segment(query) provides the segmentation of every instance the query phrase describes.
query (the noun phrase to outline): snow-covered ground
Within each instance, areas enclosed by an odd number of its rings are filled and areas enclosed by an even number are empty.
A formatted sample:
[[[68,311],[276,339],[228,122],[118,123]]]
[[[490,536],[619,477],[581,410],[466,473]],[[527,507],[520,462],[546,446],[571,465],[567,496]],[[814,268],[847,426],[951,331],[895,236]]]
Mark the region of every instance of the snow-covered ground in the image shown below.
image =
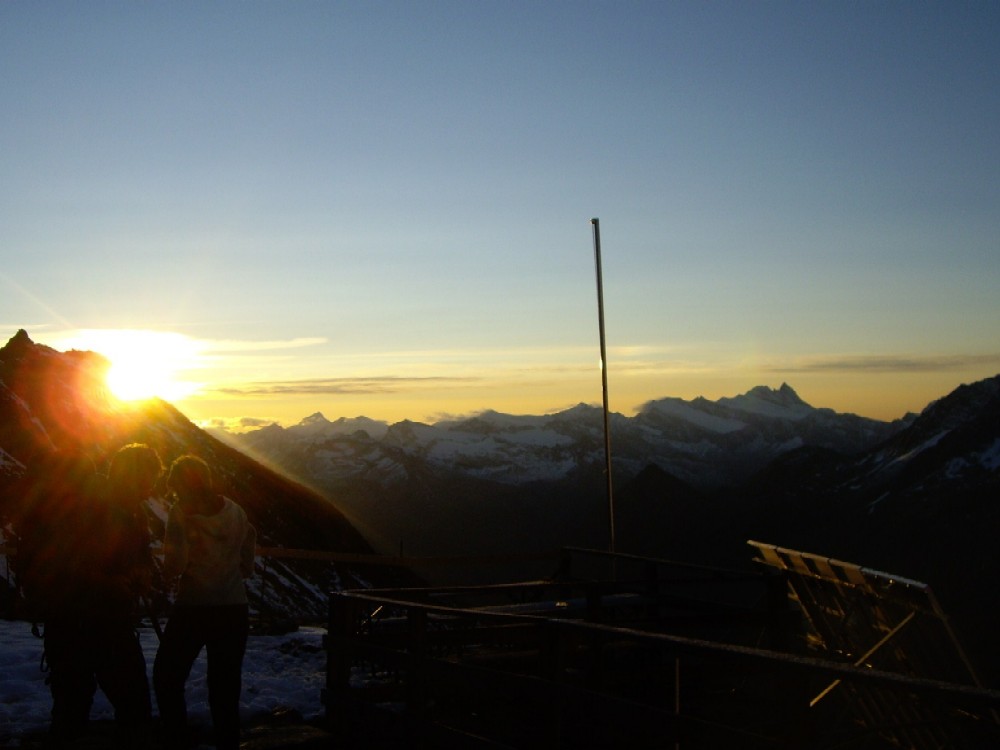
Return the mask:
[[[243,672],[242,713],[245,722],[286,708],[295,710],[308,720],[322,716],[321,690],[325,682],[325,654],[322,648],[323,628],[302,628],[295,632],[279,636],[250,636]],[[28,732],[44,731],[47,727],[51,702],[44,675],[39,668],[43,642],[32,635],[30,625],[24,622],[0,620],[0,747],[16,746],[16,738]],[[187,687],[189,719],[194,724],[209,724],[204,652],[194,666]],[[150,629],[141,629],[140,634],[150,676],[157,645],[155,633]],[[112,708],[99,691],[91,715],[91,719],[112,719]]]

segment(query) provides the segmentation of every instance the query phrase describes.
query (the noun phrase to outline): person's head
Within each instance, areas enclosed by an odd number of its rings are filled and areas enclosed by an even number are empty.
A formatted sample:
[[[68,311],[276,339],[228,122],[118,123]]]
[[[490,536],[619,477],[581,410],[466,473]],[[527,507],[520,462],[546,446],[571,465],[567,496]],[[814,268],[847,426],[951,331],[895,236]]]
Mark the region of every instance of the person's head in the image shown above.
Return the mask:
[[[167,489],[174,493],[182,508],[188,513],[208,513],[215,504],[215,494],[213,490],[212,475],[209,465],[199,457],[188,454],[175,459],[171,464],[167,479]]]
[[[109,465],[108,478],[112,485],[120,494],[132,496],[143,501],[152,494],[157,482],[163,473],[163,465],[155,450],[143,443],[132,443],[122,447],[113,455]]]

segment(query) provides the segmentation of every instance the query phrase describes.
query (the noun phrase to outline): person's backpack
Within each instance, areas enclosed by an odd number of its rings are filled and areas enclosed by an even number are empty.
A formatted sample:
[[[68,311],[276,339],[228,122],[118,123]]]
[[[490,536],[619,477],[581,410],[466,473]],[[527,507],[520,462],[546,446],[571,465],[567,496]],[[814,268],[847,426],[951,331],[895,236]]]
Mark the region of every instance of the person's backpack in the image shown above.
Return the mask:
[[[12,519],[16,550],[12,567],[22,602],[21,616],[36,623],[53,617],[70,615],[81,606],[86,606],[88,594],[85,579],[89,572],[89,544],[93,544],[95,468],[92,462],[83,455],[57,453],[30,467],[17,488],[16,509]]]

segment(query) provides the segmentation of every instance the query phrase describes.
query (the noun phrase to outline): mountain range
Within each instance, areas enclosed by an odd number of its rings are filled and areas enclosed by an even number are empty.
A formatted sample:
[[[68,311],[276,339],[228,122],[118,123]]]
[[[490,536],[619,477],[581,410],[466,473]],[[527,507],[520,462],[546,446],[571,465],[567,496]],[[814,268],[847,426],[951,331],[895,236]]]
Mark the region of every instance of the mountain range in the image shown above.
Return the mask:
[[[405,421],[390,425],[362,417],[330,421],[318,412],[288,428],[272,425],[239,435],[216,433],[221,439],[333,499],[356,522],[377,549],[390,554],[402,549],[416,555],[533,553],[566,545],[607,547],[609,536],[602,409],[581,404],[565,411],[543,416],[519,416],[487,411],[470,418],[427,424]],[[739,396],[717,400],[668,398],[647,403],[636,416],[609,415],[614,494],[622,493],[616,515],[617,534],[628,551],[667,557],[677,554],[666,542],[679,514],[697,513],[712,506],[718,498],[743,486],[775,460],[799,450],[822,450],[838,455],[857,455],[903,432],[916,418],[916,414],[890,423],[809,406],[786,383],[777,389],[759,386]]]
[[[362,417],[329,421],[319,412],[286,429],[273,425],[228,439],[248,450],[258,450],[265,455],[287,455],[290,447],[311,451],[309,477],[369,477],[384,484],[392,482],[402,467],[393,464],[398,453],[474,478],[513,485],[564,480],[588,464],[604,463],[603,412],[597,407],[580,404],[572,409],[546,416],[518,416],[487,411],[470,418],[426,424],[405,421],[390,425]],[[761,385],[740,396],[717,400],[667,398],[647,403],[634,418],[612,413],[610,419],[615,473],[629,478],[651,463],[703,491],[741,484],[775,457],[807,444],[849,454],[872,447],[904,428],[916,415],[890,423],[809,406],[786,384],[775,390]]]
[[[752,539],[843,560],[929,583],[975,651],[981,653],[1000,684],[1000,648],[992,644],[1000,619],[1000,557],[994,553],[1000,519],[1000,375],[963,386],[903,419],[888,423],[810,406],[787,384],[717,400],[665,398],[648,403],[634,416],[610,415],[613,499],[607,496],[602,411],[584,404],[553,415],[519,416],[488,411],[470,418],[427,424],[410,421],[388,424],[362,417],[328,420],[319,412],[288,428],[273,425],[239,435],[204,432],[162,400],[128,408],[108,398],[102,384],[107,362],[92,352],[58,352],[36,344],[21,330],[0,351],[0,516],[26,466],[52,450],[70,448],[87,452],[99,467],[120,444],[147,441],[167,460],[191,451],[210,461],[226,492],[243,504],[266,546],[414,556],[545,554],[567,545],[606,549],[612,541],[619,552],[732,567],[753,565],[746,541]],[[323,617],[327,589],[398,583],[397,570],[273,559],[263,561],[251,595],[259,609],[304,619]],[[433,582],[491,582],[552,573],[540,563],[419,572]]]

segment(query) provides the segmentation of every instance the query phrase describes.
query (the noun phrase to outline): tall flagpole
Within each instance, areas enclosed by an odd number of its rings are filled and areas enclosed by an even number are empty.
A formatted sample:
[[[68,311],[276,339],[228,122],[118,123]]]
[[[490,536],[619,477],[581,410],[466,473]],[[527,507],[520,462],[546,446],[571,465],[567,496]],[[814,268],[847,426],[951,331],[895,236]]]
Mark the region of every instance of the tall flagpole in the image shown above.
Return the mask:
[[[612,469],[609,420],[609,408],[604,307],[599,219],[594,217],[591,221],[593,228],[597,289],[601,368],[603,397],[603,416],[606,484],[609,524],[609,552],[615,554],[615,532]]]

